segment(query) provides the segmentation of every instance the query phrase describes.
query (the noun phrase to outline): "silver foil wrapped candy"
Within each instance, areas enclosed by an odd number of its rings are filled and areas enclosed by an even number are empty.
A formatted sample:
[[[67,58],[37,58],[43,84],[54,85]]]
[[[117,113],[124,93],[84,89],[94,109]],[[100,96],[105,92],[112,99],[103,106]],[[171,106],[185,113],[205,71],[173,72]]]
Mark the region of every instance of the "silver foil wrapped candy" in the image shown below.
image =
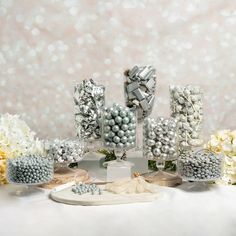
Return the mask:
[[[83,141],[75,140],[71,140],[67,139],[63,140],[56,139],[52,141],[47,141],[45,144],[45,150],[49,158],[53,159],[56,164],[73,163],[79,162],[83,159],[85,151],[85,145]]]
[[[203,109],[202,92],[198,86],[193,86],[189,85],[187,86],[170,86],[170,100],[171,116],[177,119],[179,124],[179,132],[180,150],[187,150],[193,147],[199,146],[204,142],[201,138],[201,132],[203,120]]]
[[[154,104],[156,85],[156,74],[155,69],[151,66],[143,66],[139,67],[135,65],[132,69],[125,72],[125,76],[126,82],[125,80],[124,86],[126,105],[130,108],[136,109],[137,111],[137,116],[139,121],[141,121],[146,117],[150,115]]]
[[[171,160],[176,160],[178,157],[178,126],[177,121],[173,118],[168,118],[158,117],[157,119],[149,118],[145,118],[143,126],[143,153],[144,157],[150,160],[164,161]]]
[[[103,109],[105,102],[105,87],[96,83],[91,79],[87,80],[83,80],[81,84],[76,85],[74,89],[75,116],[76,129],[77,135],[79,139],[92,140],[101,138],[101,129],[100,125],[101,111]]]

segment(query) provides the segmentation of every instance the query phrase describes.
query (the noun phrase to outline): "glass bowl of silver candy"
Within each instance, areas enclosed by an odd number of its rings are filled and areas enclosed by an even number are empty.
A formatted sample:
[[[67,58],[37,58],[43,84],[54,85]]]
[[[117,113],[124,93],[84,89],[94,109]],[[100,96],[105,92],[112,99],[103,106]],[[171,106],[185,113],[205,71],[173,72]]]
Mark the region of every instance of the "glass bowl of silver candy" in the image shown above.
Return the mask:
[[[41,184],[50,182],[53,178],[54,169],[53,160],[43,157],[36,155],[31,155],[27,156],[22,156],[8,159],[7,164],[7,176],[8,182],[16,184],[35,185],[39,185]]]
[[[216,154],[208,150],[204,149],[199,149],[201,150],[193,151],[188,151],[182,152],[180,156],[179,155],[178,166],[178,171],[184,180],[189,181],[213,181],[218,179],[221,177],[223,156],[220,154]]]
[[[85,145],[84,141],[76,139],[56,139],[54,140],[45,142],[45,149],[47,156],[48,157],[53,159],[56,166],[65,165],[72,163],[76,163],[81,161],[84,157],[85,149]]]

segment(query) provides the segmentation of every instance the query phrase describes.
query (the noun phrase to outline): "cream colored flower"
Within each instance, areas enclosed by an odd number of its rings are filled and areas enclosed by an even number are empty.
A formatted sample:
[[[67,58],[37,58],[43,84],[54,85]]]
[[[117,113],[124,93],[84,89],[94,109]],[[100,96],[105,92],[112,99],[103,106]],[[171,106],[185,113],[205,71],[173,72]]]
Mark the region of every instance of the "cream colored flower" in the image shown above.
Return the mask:
[[[6,169],[6,159],[21,156],[21,155],[36,154],[44,155],[44,149],[43,145],[41,141],[35,138],[35,133],[30,130],[30,129],[24,121],[20,119],[18,115],[4,114],[0,116],[0,151],[6,154],[0,161],[0,167],[1,175],[0,184],[6,183],[5,173]]]
[[[232,184],[236,183],[236,130],[232,131],[228,130],[219,130],[221,131],[217,131],[215,135],[211,135],[211,137],[207,144],[204,147],[216,153],[220,153],[224,154],[223,176],[222,179],[226,182]]]

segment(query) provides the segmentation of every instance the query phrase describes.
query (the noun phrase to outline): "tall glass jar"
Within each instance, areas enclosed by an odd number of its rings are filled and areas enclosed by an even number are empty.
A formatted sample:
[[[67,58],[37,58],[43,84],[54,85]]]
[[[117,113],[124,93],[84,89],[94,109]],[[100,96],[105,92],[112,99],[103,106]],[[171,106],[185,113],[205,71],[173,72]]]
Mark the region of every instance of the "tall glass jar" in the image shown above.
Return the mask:
[[[76,129],[77,137],[84,140],[91,141],[101,138],[101,128],[100,126],[101,112],[105,104],[105,88],[103,85],[99,85],[91,79],[87,80],[83,80],[81,84],[76,85],[74,89],[75,116]]]
[[[201,135],[202,126],[203,120],[203,106],[202,93],[201,89],[197,86],[188,85],[186,86],[170,86],[170,100],[171,116],[179,121],[179,125],[178,123],[179,129],[179,146],[180,150],[188,150],[194,147],[201,146],[203,142]]]

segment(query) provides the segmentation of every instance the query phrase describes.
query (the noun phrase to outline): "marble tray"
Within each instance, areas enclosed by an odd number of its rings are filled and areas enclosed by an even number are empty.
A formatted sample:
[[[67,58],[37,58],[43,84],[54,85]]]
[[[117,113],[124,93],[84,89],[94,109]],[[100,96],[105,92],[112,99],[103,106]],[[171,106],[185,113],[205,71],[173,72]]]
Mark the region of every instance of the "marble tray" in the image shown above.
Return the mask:
[[[94,206],[103,205],[124,204],[142,202],[148,202],[153,201],[159,198],[162,194],[161,192],[153,193],[128,194],[114,194],[104,190],[102,195],[92,195],[88,193],[89,194],[80,195],[73,193],[71,190],[71,185],[70,187],[57,191],[51,191],[50,195],[51,199],[57,202],[73,205]],[[105,185],[98,186],[102,189],[104,189]]]

